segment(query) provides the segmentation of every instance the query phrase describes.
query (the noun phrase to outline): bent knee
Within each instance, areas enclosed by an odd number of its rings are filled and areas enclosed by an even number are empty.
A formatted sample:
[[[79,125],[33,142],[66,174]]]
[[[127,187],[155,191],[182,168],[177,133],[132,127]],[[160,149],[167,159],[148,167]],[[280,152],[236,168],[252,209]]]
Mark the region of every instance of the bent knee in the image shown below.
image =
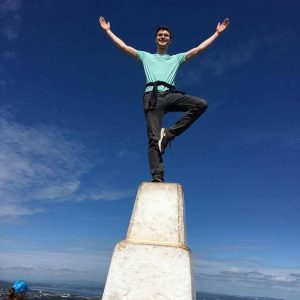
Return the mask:
[[[203,106],[207,108],[208,106],[208,102],[204,99],[200,99],[202,103]]]
[[[197,110],[204,112],[208,107],[208,104],[206,100],[201,98],[198,98],[198,100],[196,106]]]

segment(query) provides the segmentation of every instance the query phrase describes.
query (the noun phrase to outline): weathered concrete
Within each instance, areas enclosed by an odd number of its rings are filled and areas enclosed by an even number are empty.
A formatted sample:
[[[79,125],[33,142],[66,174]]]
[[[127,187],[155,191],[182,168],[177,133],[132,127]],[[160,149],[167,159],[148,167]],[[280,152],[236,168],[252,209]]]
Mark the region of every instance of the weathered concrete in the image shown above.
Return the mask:
[[[176,246],[177,245],[185,245],[186,241],[185,235],[184,212],[184,203],[181,185],[177,184],[153,183],[148,182],[140,185],[134,207],[127,235],[126,240],[136,242],[141,241],[145,241],[148,243],[165,243]]]
[[[190,252],[186,244],[186,240],[184,216],[184,203],[182,189],[179,184],[159,183],[142,183],[139,188],[129,226],[126,240],[117,244],[114,251],[108,275],[102,300],[192,300],[196,299],[194,288],[194,277]]]

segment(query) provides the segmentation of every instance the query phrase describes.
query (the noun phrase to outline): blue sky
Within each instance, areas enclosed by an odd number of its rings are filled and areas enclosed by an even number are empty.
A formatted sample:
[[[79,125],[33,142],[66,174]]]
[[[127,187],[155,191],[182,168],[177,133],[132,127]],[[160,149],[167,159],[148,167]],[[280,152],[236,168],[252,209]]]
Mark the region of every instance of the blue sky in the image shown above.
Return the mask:
[[[135,49],[155,52],[154,31],[157,25],[165,24],[173,29],[173,42],[169,53],[185,52],[214,33],[217,22],[229,17],[231,21],[230,27],[205,53],[183,65],[176,79],[176,87],[208,100],[209,109],[186,133],[175,140],[165,156],[166,181],[182,183],[185,195],[188,243],[193,252],[198,290],[242,295],[271,296],[291,300],[300,299],[299,213],[300,179],[299,59],[300,47],[298,33],[300,4],[295,1],[191,1],[187,4],[177,1],[129,1],[0,0],[0,264],[0,279],[22,279],[50,281],[72,280],[101,282],[105,280],[112,251],[116,242],[124,239],[139,183],[150,179],[148,167],[146,131],[141,98],[145,79],[141,65],[115,47],[100,29],[98,19],[101,14],[111,22],[112,31]],[[178,118],[179,114],[167,114],[165,122],[166,127]]]

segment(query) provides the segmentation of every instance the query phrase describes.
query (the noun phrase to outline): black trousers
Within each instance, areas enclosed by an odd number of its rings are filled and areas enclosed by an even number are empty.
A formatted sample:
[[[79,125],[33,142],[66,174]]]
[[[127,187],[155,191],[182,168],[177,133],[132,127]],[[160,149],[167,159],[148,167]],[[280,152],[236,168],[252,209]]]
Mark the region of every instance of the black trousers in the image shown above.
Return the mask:
[[[164,178],[164,172],[163,159],[158,146],[158,142],[160,138],[160,131],[163,126],[163,119],[166,112],[184,112],[183,116],[173,125],[169,128],[166,129],[166,134],[169,139],[172,140],[177,136],[184,132],[190,125],[206,111],[207,107],[207,102],[203,99],[178,92],[174,93],[164,92],[159,92],[156,105],[153,110],[148,110],[148,101],[151,93],[146,93],[144,96],[144,111],[147,124],[148,142],[148,152],[150,168],[152,177],[157,177]]]

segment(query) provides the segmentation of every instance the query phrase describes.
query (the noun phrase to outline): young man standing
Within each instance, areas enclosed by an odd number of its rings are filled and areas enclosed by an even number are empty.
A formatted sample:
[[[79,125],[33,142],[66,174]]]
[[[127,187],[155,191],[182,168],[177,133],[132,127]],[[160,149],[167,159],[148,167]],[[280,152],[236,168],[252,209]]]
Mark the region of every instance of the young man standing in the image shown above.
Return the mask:
[[[162,156],[166,148],[174,138],[182,133],[199,117],[204,113],[207,108],[207,104],[205,100],[184,93],[176,90],[174,83],[178,69],[182,63],[194,57],[205,50],[208,46],[212,44],[229,25],[229,18],[225,19],[222,23],[218,23],[214,34],[196,47],[184,53],[173,55],[168,55],[168,49],[172,39],[172,34],[170,29],[162,25],[156,30],[155,41],[157,48],[156,54],[151,54],[147,52],[137,50],[127,45],[111,31],[110,23],[101,16],[99,19],[100,26],[117,46],[126,53],[143,63],[146,79],[146,86],[144,94],[144,111],[147,124],[148,140],[148,152],[152,182],[164,182],[164,172]],[[182,118],[169,128],[162,128],[164,114],[168,112],[184,112]]]

